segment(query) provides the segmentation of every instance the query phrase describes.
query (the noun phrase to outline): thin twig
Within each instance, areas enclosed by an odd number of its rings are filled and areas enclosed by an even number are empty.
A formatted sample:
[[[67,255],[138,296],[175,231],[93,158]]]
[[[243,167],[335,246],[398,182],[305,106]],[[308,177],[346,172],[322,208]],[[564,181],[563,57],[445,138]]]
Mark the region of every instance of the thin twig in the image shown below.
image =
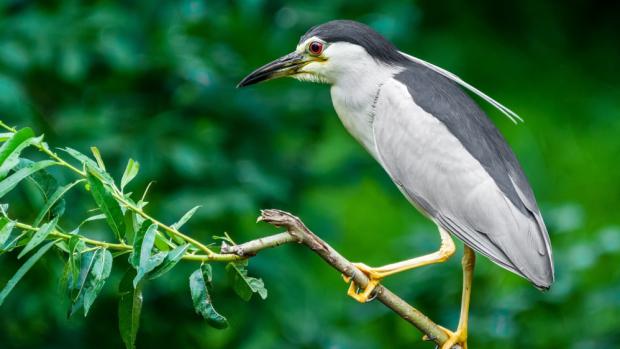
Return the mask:
[[[350,277],[355,283],[363,288],[368,284],[369,280],[366,275],[359,271],[353,264],[307,228],[300,219],[289,213],[279,210],[263,210],[258,220],[264,221],[277,227],[285,227],[287,232],[274,235],[231,246],[224,243],[220,253],[228,253],[239,256],[251,256],[264,249],[269,248],[296,241],[308,247],[321,257],[324,261],[344,275]],[[440,346],[448,340],[448,336],[439,326],[418,310],[413,307],[382,285],[378,285],[374,290],[375,298],[425,334],[427,338]],[[459,346],[455,346],[451,349],[461,348]]]

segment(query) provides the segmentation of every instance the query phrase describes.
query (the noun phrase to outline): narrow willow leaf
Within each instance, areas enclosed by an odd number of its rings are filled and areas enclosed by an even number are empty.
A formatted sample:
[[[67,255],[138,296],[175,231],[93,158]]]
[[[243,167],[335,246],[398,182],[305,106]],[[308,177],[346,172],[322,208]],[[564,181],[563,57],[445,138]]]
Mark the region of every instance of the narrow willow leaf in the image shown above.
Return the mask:
[[[0,250],[4,244],[8,239],[15,225],[15,222],[5,217],[1,217],[3,218],[0,218]]]
[[[55,228],[58,221],[58,216],[51,221],[47,223],[42,226],[37,230],[21,252],[19,253],[18,258],[19,259],[25,255],[44,241],[50,233]]]
[[[157,267],[163,263],[167,256],[169,252],[160,252],[156,254],[149,257],[146,262],[140,264],[136,277],[134,279],[134,286],[138,284],[142,279],[152,271],[156,269]]]
[[[0,293],[0,307],[6,298],[12,290],[23,277],[42,256],[57,242],[55,241],[51,241],[42,247],[34,254],[20,267],[14,275],[7,283]]]
[[[93,146],[93,147],[90,148],[93,155],[97,163],[99,168],[104,171],[106,170],[105,165],[102,158],[98,148]]]
[[[51,160],[44,160],[25,167],[15,172],[0,182],[0,198],[7,194],[11,190],[21,181],[25,178],[36,172],[52,165],[56,164],[56,162]]]
[[[44,200],[46,202],[59,187],[58,182],[47,170],[43,169],[32,174],[27,178],[39,191]],[[32,166],[35,162],[27,159],[21,158],[18,163],[13,169],[15,172],[25,167]],[[53,207],[53,215],[61,215],[64,211],[64,202],[62,199],[58,204]]]
[[[80,162],[86,168],[90,168],[99,179],[108,184],[112,184],[113,180],[111,177],[104,169],[100,168],[98,163],[90,158],[84,154],[72,148],[66,147],[67,148],[61,149],[74,158]]]
[[[139,324],[143,300],[142,291],[142,283],[139,283],[135,288],[132,282],[137,272],[131,267],[125,274],[119,285],[119,290],[120,296],[118,309],[119,323],[119,330],[126,349],[135,349],[135,345]]]
[[[38,226],[41,222],[50,209],[72,188],[79,183],[83,182],[85,179],[80,179],[64,186],[58,188],[47,200],[37,216],[34,221],[33,226]],[[55,216],[58,217],[58,215]]]
[[[150,255],[153,249],[157,231],[157,227],[155,224],[151,224],[144,234],[140,248],[140,254],[138,258],[137,274],[133,282],[135,286],[150,272],[163,263],[168,253],[166,252],[160,252],[154,255]],[[135,255],[132,261],[135,262]]]
[[[99,252],[95,257],[95,261],[86,281],[86,287],[84,295],[84,315],[86,316],[89,310],[105,283],[111,272],[113,260],[112,254],[106,248],[98,251]]]
[[[201,206],[195,206],[183,215],[179,221],[178,221],[172,225],[172,228],[177,229],[177,230],[181,228],[195,213],[200,207]]]
[[[160,232],[158,231],[156,235],[155,242],[155,247],[161,251],[170,251],[171,249],[169,240]]]
[[[140,167],[139,163],[130,158],[128,161],[126,168],[122,176],[120,185],[121,187],[121,192],[127,184],[135,178],[139,171],[139,167]]]
[[[215,328],[222,329],[228,327],[228,322],[226,318],[217,312],[213,306],[211,298],[208,290],[207,283],[211,276],[210,266],[207,264],[203,264],[200,269],[197,270],[192,273],[189,279],[191,294],[195,311],[206,319],[207,323]]]
[[[253,293],[258,293],[262,299],[266,299],[268,295],[268,291],[264,286],[264,282],[260,279],[248,276],[247,273],[247,261],[239,261],[235,262],[231,262],[225,267],[231,280],[235,291],[243,300],[248,301],[251,299]]]
[[[4,133],[0,133],[0,142],[5,142],[14,136],[14,133],[12,132],[2,132]]]
[[[134,224],[134,220],[135,221],[133,217],[135,214],[133,211],[129,210],[125,210],[124,215],[124,220],[125,230],[124,234],[125,238],[129,243],[133,243],[134,239],[135,239],[136,231],[137,230]]]
[[[130,264],[137,270],[141,262],[141,255],[144,238],[147,232],[152,230],[155,231],[157,230],[157,225],[153,224],[150,224],[150,221],[144,221],[142,225],[136,233],[133,245],[133,251],[130,258]],[[148,252],[150,255],[150,248]]]
[[[73,296],[73,290],[78,288],[78,284],[81,262],[81,255],[82,251],[86,248],[85,244],[79,235],[74,235],[70,237],[68,243],[69,257],[66,265],[67,271],[67,280],[66,285],[69,292],[69,297],[72,298]]]
[[[77,279],[73,281],[73,288],[71,292],[72,303],[69,312],[69,317],[74,315],[77,311],[83,307],[84,303],[84,293],[87,279],[91,269],[94,264],[96,253],[100,250],[85,252],[80,255],[80,267]]]
[[[99,169],[97,163],[89,157],[78,151],[69,147],[65,147],[67,148],[61,149],[71,156],[82,163],[84,166],[88,166],[93,167]]]
[[[189,247],[189,243],[178,247],[168,253],[165,259],[162,264],[152,271],[149,275],[149,279],[154,279],[159,277],[163,275],[172,269],[181,259]]]
[[[24,231],[18,232],[14,229],[5,243],[1,246],[0,247],[0,254],[10,251],[20,246],[25,244],[22,239],[23,237],[27,235],[28,231]]]
[[[33,144],[41,141],[42,137],[34,138],[34,132],[29,128],[23,128],[14,133],[13,136],[0,147],[0,178],[4,178],[11,169],[18,163],[20,154],[23,149]]]
[[[94,176],[89,166],[87,175],[87,179],[90,186],[90,191],[98,206],[105,215],[109,226],[119,241],[123,241],[123,234],[125,233],[124,218],[122,211],[118,203],[111,194],[98,177]]]

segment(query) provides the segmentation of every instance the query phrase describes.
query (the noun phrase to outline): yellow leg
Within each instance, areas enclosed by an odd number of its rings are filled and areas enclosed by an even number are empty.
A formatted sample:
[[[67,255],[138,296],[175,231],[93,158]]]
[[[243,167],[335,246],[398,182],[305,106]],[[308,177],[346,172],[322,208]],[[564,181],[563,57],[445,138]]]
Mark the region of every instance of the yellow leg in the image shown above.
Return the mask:
[[[362,303],[367,302],[370,297],[373,290],[383,278],[400,272],[420,267],[431,264],[444,262],[455,253],[455,245],[450,235],[440,227],[439,231],[441,238],[441,245],[438,251],[422,256],[399,262],[376,268],[370,267],[362,263],[354,263],[354,265],[370,279],[369,283],[366,288],[358,292],[358,287],[352,281],[348,290],[348,295]],[[343,276],[347,283],[351,281],[349,277]]]
[[[456,331],[454,332],[444,329],[449,336],[449,340],[442,345],[442,349],[449,349],[458,344],[463,349],[467,349],[468,317],[470,299],[473,274],[475,263],[475,253],[472,249],[465,245],[464,248],[464,255],[462,260],[463,276],[463,285],[461,307],[459,323]]]

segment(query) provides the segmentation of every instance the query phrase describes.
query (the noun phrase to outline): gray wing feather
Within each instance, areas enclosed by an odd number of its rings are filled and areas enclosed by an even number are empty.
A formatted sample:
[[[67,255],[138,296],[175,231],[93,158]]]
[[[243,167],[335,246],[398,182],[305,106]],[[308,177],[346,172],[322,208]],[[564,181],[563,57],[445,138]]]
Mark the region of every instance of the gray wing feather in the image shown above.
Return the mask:
[[[376,156],[393,180],[414,205],[446,230],[454,234],[467,244],[499,265],[528,279],[538,287],[547,289],[553,281],[553,268],[549,238],[531,189],[514,155],[499,132],[470,98],[452,82],[425,67],[406,70],[389,83],[384,84],[374,111],[373,129],[376,149]]]

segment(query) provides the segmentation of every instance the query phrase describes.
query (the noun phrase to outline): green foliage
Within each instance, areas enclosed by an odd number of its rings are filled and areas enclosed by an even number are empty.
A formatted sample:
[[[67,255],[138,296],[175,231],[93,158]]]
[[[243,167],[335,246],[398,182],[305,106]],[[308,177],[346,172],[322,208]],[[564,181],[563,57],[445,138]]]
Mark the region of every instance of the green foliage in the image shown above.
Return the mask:
[[[121,190],[122,191],[123,191],[126,185],[134,179],[137,175],[139,171],[139,163],[130,158],[128,161],[127,165],[122,177],[120,186]]]
[[[258,293],[262,299],[266,299],[268,294],[267,290],[264,286],[264,282],[260,279],[248,276],[247,267],[247,260],[244,261],[232,262],[227,265],[226,269],[231,280],[235,291],[243,300],[248,301],[250,300],[253,293]]]
[[[21,251],[17,257],[20,258],[27,254],[30,251],[35,248],[46,239],[51,232],[55,228],[58,221],[58,217],[55,217],[53,220],[45,224],[38,229],[33,235],[25,246]]]
[[[189,280],[191,294],[196,312],[204,317],[211,326],[221,329],[228,327],[228,322],[226,318],[220,314],[214,309],[209,291],[212,280],[212,273],[211,266],[207,264],[203,264],[201,267],[192,273]]]
[[[6,178],[0,182],[0,198],[1,198],[14,188],[24,179],[38,171],[55,164],[55,161],[51,160],[46,160],[30,164],[24,167],[10,175]]]
[[[64,148],[65,152],[81,163],[82,169],[73,166],[57,154],[51,151],[41,137],[35,137],[30,129],[16,130],[0,122],[1,126],[10,132],[2,137],[4,143],[0,151],[0,166],[8,175],[0,181],[0,198],[16,188],[24,179],[28,179],[37,189],[43,200],[40,208],[32,224],[8,217],[8,205],[1,205],[2,215],[0,219],[0,245],[2,252],[21,248],[17,258],[21,259],[46,241],[50,240],[27,259],[0,292],[0,305],[32,266],[49,250],[55,246],[66,259],[61,283],[66,289],[70,304],[68,315],[72,316],[82,308],[86,317],[111,274],[115,258],[129,253],[129,262],[132,268],[124,277],[119,287],[120,297],[118,311],[121,337],[127,348],[134,348],[142,309],[143,289],[146,282],[166,275],[184,258],[202,263],[198,274],[193,273],[190,282],[192,299],[197,312],[203,315],[209,324],[217,328],[227,327],[227,320],[214,310],[208,290],[211,286],[211,268],[205,261],[230,260],[231,256],[217,254],[201,243],[181,233],[179,229],[190,220],[199,206],[192,207],[176,224],[166,226],[144,212],[146,191],[137,204],[122,189],[138,175],[138,163],[130,160],[122,177],[120,189],[107,171],[101,155],[96,147],[91,148],[95,160],[71,148]],[[72,232],[66,233],[59,222],[64,212],[67,193],[78,184],[87,182],[85,189],[89,191],[99,214],[87,216]],[[116,242],[110,242],[88,238],[81,233],[84,224],[104,219]],[[80,178],[61,186],[45,169],[54,165]],[[32,145],[51,160],[31,161],[24,150]],[[15,228],[19,228],[21,232],[14,236]],[[158,230],[166,231],[168,238]]]
[[[118,241],[123,241],[123,236],[125,233],[124,218],[119,204],[112,195],[110,189],[105,188],[100,178],[96,176],[95,172],[92,167],[88,166],[87,171],[87,179],[90,186],[90,191],[98,206],[106,217],[108,224],[114,233]]]
[[[127,349],[131,349],[135,348],[135,344],[139,327],[140,320],[140,316],[142,309],[143,300],[142,289],[143,283],[140,283],[134,287],[133,281],[136,275],[136,271],[133,269],[129,269],[125,274],[120,283],[119,288],[120,298],[118,308],[119,328],[122,339]]]

